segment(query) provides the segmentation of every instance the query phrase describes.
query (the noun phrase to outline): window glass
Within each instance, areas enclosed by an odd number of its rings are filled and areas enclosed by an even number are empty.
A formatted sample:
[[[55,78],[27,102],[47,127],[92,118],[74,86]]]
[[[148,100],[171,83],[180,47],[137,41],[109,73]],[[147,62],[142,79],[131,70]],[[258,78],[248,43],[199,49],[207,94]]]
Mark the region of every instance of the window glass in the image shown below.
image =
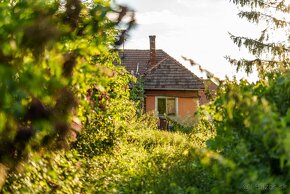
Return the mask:
[[[172,116],[176,115],[176,103],[175,98],[167,98],[167,113],[168,115],[172,115]]]
[[[157,105],[158,103],[158,111],[159,115],[162,115],[166,113],[166,98],[158,98]]]
[[[176,98],[172,97],[158,97],[157,100],[157,110],[160,116],[166,114],[170,116],[176,116],[177,107],[176,106]]]

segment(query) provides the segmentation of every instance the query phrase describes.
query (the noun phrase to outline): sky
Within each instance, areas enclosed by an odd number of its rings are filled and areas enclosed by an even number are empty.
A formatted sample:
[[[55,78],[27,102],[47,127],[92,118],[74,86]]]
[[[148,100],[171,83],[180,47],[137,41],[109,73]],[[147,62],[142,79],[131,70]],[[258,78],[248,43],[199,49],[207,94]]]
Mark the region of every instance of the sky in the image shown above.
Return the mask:
[[[213,73],[222,80],[226,75],[230,77],[236,76],[238,78],[246,78],[250,81],[256,80],[256,74],[247,77],[245,73],[236,73],[236,68],[230,65],[224,57],[228,55],[237,58],[252,58],[245,50],[241,50],[235,45],[234,45],[229,37],[229,32],[236,35],[249,36],[258,36],[258,31],[256,26],[242,19],[237,16],[238,10],[235,5],[229,3],[229,0],[116,0],[117,3],[126,5],[135,10],[137,25],[129,34],[129,37],[124,44],[125,49],[149,49],[149,35],[156,35],[156,49],[162,49],[183,64],[197,75],[205,78],[205,75],[200,74],[198,70],[191,67],[188,62],[183,60],[181,55],[192,59],[206,69]]]

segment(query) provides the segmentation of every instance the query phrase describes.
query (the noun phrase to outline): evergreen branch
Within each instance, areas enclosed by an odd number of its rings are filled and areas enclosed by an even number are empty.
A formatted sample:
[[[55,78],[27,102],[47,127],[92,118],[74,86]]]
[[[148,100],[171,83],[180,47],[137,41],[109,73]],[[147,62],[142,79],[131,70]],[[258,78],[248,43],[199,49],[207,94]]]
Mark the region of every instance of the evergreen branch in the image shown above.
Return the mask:
[[[238,71],[243,68],[247,73],[251,73],[255,66],[257,70],[261,79],[265,79],[268,73],[281,72],[289,71],[290,67],[289,62],[289,50],[290,52],[289,43],[289,29],[290,21],[285,15],[290,12],[290,6],[288,0],[229,0],[233,3],[236,4],[239,8],[243,8],[238,15],[241,18],[246,18],[249,22],[258,24],[262,21],[266,22],[267,27],[263,30],[262,30],[260,35],[257,39],[246,37],[235,36],[229,33],[230,37],[233,41],[239,48],[244,47],[248,49],[249,53],[253,54],[257,59],[251,60],[242,59],[238,60],[227,57],[226,58],[231,64],[236,66]],[[284,29],[283,35],[286,35],[280,41],[276,41],[270,37],[270,33],[275,29],[280,29],[281,33]]]
[[[273,3],[276,10],[279,11],[283,12],[284,13],[289,13],[290,11],[290,6],[289,2],[287,6],[286,3],[286,2],[287,1],[283,0],[279,2],[275,1],[271,3]]]
[[[282,58],[289,56],[289,47],[286,46],[286,44],[278,43],[264,43],[261,41],[245,37],[239,37],[235,36],[230,33],[230,37],[236,45],[240,48],[242,45],[249,50],[250,53],[256,56],[260,56],[262,53],[266,52],[270,53],[275,56]]]
[[[282,12],[285,13],[289,13],[290,9],[290,7],[289,3],[287,4],[286,5],[286,0],[279,0],[281,1],[275,0],[270,0],[268,1],[270,2],[266,3],[266,7],[264,8],[271,8],[275,10],[276,11]]]
[[[252,8],[258,7],[263,8],[267,6],[267,5],[264,1],[260,0],[230,0],[230,2],[234,3],[234,4],[242,6],[240,7],[250,6]]]
[[[243,69],[245,70],[247,74],[252,73],[253,69],[253,67],[256,67],[260,76],[265,74],[265,72],[272,72],[278,69],[279,69],[280,72],[284,72],[290,69],[290,60],[288,59],[282,61],[272,60],[257,59],[251,60],[243,59],[243,58],[238,60],[236,59],[231,58],[230,56],[225,56],[226,60],[230,62],[229,63],[237,67],[236,70],[237,71]]]
[[[268,41],[269,39],[269,34],[267,33],[268,31],[267,32],[268,28],[267,28],[263,30],[262,29],[261,34],[258,40],[258,41],[262,42],[263,41]]]
[[[256,23],[260,23],[258,22],[262,19],[265,20],[268,24],[273,23],[274,23],[276,28],[284,28],[290,25],[290,22],[282,19],[279,19],[270,15],[261,12],[255,11],[242,11],[238,13],[238,16],[241,18],[246,18],[249,22]]]
[[[290,12],[290,5],[288,4],[286,4],[286,0],[281,0],[279,1],[275,0],[268,2],[267,2],[264,0],[230,0],[230,2],[231,2],[242,7],[250,6],[252,10],[254,8],[259,8],[263,9],[267,8],[271,8],[281,12],[288,13]]]

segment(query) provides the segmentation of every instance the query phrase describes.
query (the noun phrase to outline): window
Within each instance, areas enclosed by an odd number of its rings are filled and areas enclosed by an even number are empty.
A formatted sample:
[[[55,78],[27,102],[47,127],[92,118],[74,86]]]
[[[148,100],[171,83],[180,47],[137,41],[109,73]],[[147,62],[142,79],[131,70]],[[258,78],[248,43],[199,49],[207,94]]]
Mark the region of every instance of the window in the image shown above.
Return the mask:
[[[166,114],[169,116],[176,116],[177,114],[177,98],[173,97],[157,97],[156,103],[157,102],[156,106],[156,110],[158,111],[159,116]]]

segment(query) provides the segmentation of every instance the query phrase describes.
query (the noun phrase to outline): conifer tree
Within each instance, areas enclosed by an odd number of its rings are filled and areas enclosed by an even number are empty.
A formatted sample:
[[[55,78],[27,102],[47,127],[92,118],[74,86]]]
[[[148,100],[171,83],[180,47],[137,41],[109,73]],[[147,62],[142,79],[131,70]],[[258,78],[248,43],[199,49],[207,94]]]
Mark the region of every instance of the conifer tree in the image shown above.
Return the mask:
[[[236,65],[237,70],[244,69],[248,73],[252,73],[254,66],[257,70],[260,78],[264,78],[265,74],[276,72],[284,72],[289,70],[290,66],[289,55],[290,31],[289,27],[290,23],[289,18],[290,6],[289,1],[285,0],[231,0],[231,2],[237,5],[240,11],[238,15],[241,18],[246,18],[249,22],[258,24],[264,27],[259,37],[250,37],[236,36],[230,33],[230,36],[233,41],[239,48],[244,47],[255,57],[253,60],[243,59],[234,59],[228,56],[227,58],[231,64]]]
[[[254,59],[235,59],[227,57],[230,63],[236,66],[238,71],[242,69],[249,73],[256,69],[258,70],[260,80],[255,83],[250,83],[245,80],[226,80],[220,84],[217,96],[211,107],[210,112],[217,134],[213,139],[207,142],[208,148],[218,152],[221,156],[231,162],[226,165],[214,166],[215,182],[212,188],[213,193],[289,193],[290,154],[289,156],[290,144],[289,138],[290,132],[290,94],[289,31],[289,14],[290,8],[289,1],[285,0],[230,0],[240,8],[239,16],[259,25],[259,27],[264,27],[259,36],[255,37],[236,36],[230,33],[230,36],[235,44],[240,48],[246,48],[254,57]]]

